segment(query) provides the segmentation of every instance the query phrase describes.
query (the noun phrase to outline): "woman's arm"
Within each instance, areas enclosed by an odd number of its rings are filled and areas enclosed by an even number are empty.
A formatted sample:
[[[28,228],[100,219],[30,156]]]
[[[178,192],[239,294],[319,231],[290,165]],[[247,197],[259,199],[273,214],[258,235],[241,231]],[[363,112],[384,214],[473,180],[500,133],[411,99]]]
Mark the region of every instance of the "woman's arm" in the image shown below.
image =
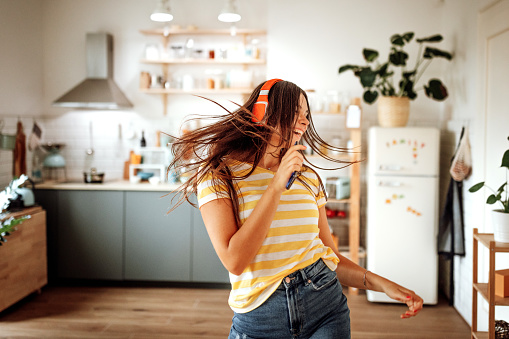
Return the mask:
[[[199,208],[208,233],[215,250],[226,269],[233,274],[240,275],[251,262],[261,247],[276,213],[281,196],[285,189],[286,184],[293,171],[299,171],[302,165],[303,157],[298,151],[306,148],[302,144],[291,147],[282,159],[275,175],[248,218],[240,228],[236,223],[230,199],[219,199],[208,202]]]
[[[249,217],[242,226],[238,229],[235,217],[233,213],[232,203],[230,199],[218,199],[207,203],[200,208],[201,214],[209,236],[216,252],[226,269],[233,274],[240,275],[253,259],[261,246],[267,234],[274,216],[277,209],[281,193],[268,188]]]
[[[407,304],[410,310],[400,316],[406,318],[416,315],[422,309],[423,303],[423,299],[412,291],[389,280],[365,269],[346,258],[340,254],[333,241],[328,224],[325,207],[323,205],[319,210],[319,227],[320,231],[319,236],[325,246],[330,247],[340,259],[336,272],[339,280],[343,286],[344,285],[362,289],[367,289],[384,293],[388,296],[393,299]]]

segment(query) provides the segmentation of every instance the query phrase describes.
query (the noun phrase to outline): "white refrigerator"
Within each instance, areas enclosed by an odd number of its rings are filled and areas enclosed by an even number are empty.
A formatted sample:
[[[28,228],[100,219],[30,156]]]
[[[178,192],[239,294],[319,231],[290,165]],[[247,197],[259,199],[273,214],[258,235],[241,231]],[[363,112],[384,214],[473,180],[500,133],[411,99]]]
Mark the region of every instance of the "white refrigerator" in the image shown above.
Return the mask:
[[[437,304],[438,278],[437,232],[438,226],[439,132],[437,128],[415,128],[411,127],[395,128],[372,127],[369,132],[367,199],[367,228],[366,233],[367,269],[414,291],[423,298],[425,304]],[[368,300],[374,302],[396,302],[380,292],[367,291]]]

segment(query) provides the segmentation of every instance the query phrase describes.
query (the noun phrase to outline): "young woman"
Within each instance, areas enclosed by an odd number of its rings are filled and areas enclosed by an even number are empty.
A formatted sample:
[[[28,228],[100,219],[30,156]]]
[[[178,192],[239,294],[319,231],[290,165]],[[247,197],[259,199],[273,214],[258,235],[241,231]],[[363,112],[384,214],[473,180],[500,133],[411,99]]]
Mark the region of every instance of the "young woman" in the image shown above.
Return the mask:
[[[325,211],[326,198],[322,181],[311,168],[304,164],[302,140],[317,153],[326,157],[320,149],[341,151],[326,143],[319,137],[313,126],[306,93],[293,83],[274,78],[257,86],[246,103],[234,112],[224,116],[216,117],[217,121],[185,135],[173,144],[174,161],[170,167],[185,168],[191,175],[182,187],[183,196],[187,198],[192,194],[197,194],[199,207],[207,230],[215,250],[223,264],[230,273],[231,289],[229,304],[234,314],[229,338],[350,338],[350,321],[347,301],[342,291],[342,285],[383,292],[393,299],[406,303],[409,309],[400,318],[415,316],[422,308],[422,299],[412,291],[362,268],[339,254],[332,239]],[[342,166],[351,164],[328,158]],[[288,179],[295,177],[293,184]]]

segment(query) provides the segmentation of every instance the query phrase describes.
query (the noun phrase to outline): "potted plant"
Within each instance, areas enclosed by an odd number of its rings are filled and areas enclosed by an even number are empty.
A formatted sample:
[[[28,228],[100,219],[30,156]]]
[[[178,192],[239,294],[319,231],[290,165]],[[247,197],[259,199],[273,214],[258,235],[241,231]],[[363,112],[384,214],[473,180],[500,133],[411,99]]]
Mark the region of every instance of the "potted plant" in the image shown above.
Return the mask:
[[[503,209],[494,209],[492,215],[492,220],[493,224],[495,241],[504,242],[509,242],[509,193],[507,175],[506,173],[506,182],[504,183],[495,191],[486,185],[485,182],[481,182],[474,185],[469,189],[469,192],[476,192],[485,186],[493,192],[488,198],[486,202],[487,204],[492,205],[499,202]],[[509,170],[509,149],[504,152],[502,159],[501,167],[505,167],[508,172]]]
[[[30,218],[30,216],[24,216],[16,218],[10,217],[7,218],[6,213],[11,202],[17,195],[16,190],[29,178],[25,175],[21,175],[20,178],[16,178],[11,181],[9,185],[4,190],[0,192],[0,246],[5,242],[7,242],[6,236],[16,230],[16,226],[20,224],[23,221]]]
[[[410,100],[417,98],[417,91],[422,89],[429,98],[439,101],[446,99],[448,95],[447,89],[440,79],[433,78],[420,88],[417,84],[434,58],[452,59],[452,53],[431,47],[426,44],[440,43],[444,38],[439,34],[414,40],[419,46],[418,56],[414,66],[408,65],[409,55],[404,49],[411,42],[414,36],[414,32],[408,32],[401,35],[396,34],[390,37],[391,48],[387,60],[380,61],[378,51],[372,49],[364,48],[362,52],[367,65],[355,65],[347,64],[339,67],[339,74],[351,70],[359,80],[364,90],[363,99],[367,104],[372,104],[380,97],[378,108],[378,117],[380,125],[384,127],[393,127],[406,126],[408,119]],[[399,69],[399,79],[395,79],[395,68]]]

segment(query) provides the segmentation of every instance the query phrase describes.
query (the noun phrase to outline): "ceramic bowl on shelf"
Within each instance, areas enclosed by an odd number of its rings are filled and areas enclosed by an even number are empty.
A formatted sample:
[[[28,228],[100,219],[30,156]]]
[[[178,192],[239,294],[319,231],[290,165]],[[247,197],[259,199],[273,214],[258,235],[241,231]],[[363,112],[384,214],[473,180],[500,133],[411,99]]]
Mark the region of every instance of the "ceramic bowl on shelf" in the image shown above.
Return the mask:
[[[147,172],[138,172],[137,175],[142,180],[147,180],[155,175],[153,174],[155,173]]]
[[[141,182],[141,178],[138,176],[131,176],[129,180],[131,182],[129,183],[136,184]]]
[[[154,185],[158,185],[161,181],[159,177],[157,176],[153,176],[148,179],[148,180],[150,184]]]

